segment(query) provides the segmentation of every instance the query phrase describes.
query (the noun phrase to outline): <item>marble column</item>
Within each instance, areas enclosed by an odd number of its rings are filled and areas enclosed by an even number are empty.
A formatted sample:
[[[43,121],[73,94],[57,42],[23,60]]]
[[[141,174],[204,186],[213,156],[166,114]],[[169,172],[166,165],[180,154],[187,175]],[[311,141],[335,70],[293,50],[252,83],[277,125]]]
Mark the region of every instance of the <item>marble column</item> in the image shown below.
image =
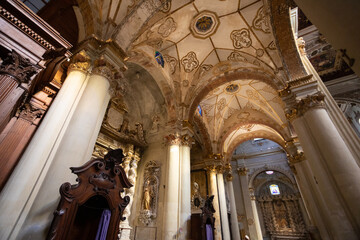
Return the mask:
[[[21,230],[19,236],[31,236],[38,239],[46,233],[53,217],[52,213],[56,208],[59,201],[58,187],[65,182],[76,183],[76,175],[70,172],[69,168],[75,166],[80,166],[90,160],[93,150],[110,97],[109,88],[113,75],[110,68],[102,57],[95,61],[94,67],[86,85],[83,93],[76,107],[57,150],[54,154],[54,157],[40,188],[38,193]]]
[[[238,221],[237,214],[235,199],[234,191],[233,186],[233,177],[230,168],[230,172],[229,172],[226,177],[227,185],[227,192],[229,193],[230,209],[231,217],[230,222],[231,220],[231,226],[232,240],[240,240],[240,234]]]
[[[217,182],[216,170],[216,166],[210,166],[206,168],[208,173],[210,186],[210,191],[209,196],[214,195],[213,205],[215,210],[214,216],[215,218],[214,229],[215,227],[214,236],[215,234],[214,239],[217,240],[221,240],[222,238],[222,228],[220,218],[220,213],[219,198]]]
[[[303,152],[295,152],[288,156],[288,160],[291,168],[292,168],[294,175],[302,197],[299,201],[304,213],[304,218],[307,222],[307,226],[310,233],[312,237],[316,240],[321,239],[318,235],[318,231],[324,239],[330,239],[330,235],[326,228],[326,218],[331,216],[325,216],[322,211],[323,211],[322,206],[319,201],[316,190],[312,184],[313,179],[309,169],[308,162],[305,158]]]
[[[340,206],[339,210],[344,209],[346,219],[342,219],[342,223],[347,220],[351,223],[353,230],[348,227],[337,233],[347,237],[347,239],[353,239],[360,234],[360,214],[360,206],[358,203],[360,200],[360,186],[356,183],[360,182],[360,170],[354,157],[337,130],[325,108],[324,99],[324,95],[319,92],[312,95],[309,95],[297,102],[295,108],[292,109],[292,113],[296,113],[296,118],[293,122],[294,127],[299,136],[300,141],[303,146],[306,155],[313,151],[317,154],[306,156],[312,158],[312,167],[316,164],[324,166],[328,175],[329,181],[326,183],[328,190],[339,196],[331,200],[334,201],[338,200],[337,206]],[[306,141],[306,139],[311,139],[311,142]]]
[[[190,153],[190,149],[193,142],[192,137],[186,134],[181,137],[180,155],[181,153],[181,169],[180,178],[181,178],[179,187],[181,192],[180,213],[180,228],[181,230],[180,239],[190,239],[190,231],[191,225],[190,227],[191,211],[191,176]]]
[[[127,218],[126,219],[120,223],[120,230],[119,239],[122,240],[130,240],[132,228],[130,225],[129,220],[131,214],[131,210],[134,198],[134,194],[135,190],[137,173],[138,161],[139,163],[140,159],[139,153],[135,153],[132,148],[127,154],[123,163],[123,167],[127,175],[129,182],[134,186],[125,190],[125,195],[130,197],[130,201],[123,213],[123,217]]]
[[[73,57],[68,71],[68,75],[62,87],[38,129],[33,137],[11,176],[7,182],[0,195],[0,212],[7,218],[1,218],[0,223],[0,239],[16,238],[18,233],[21,228],[38,192],[41,185],[52,162],[54,153],[57,149],[76,106],[78,101],[81,96],[87,77],[87,71],[90,67],[89,58],[85,52],[81,52]],[[59,189],[59,185],[54,189]],[[57,197],[59,192],[56,192]]]
[[[263,239],[260,226],[256,207],[255,198],[254,196],[251,196],[249,187],[248,182],[248,170],[244,167],[238,169],[238,175],[239,173],[241,187],[244,200],[245,209],[249,230],[250,238],[253,240],[259,240]]]
[[[228,218],[228,213],[227,208],[225,191],[224,180],[223,174],[224,170],[221,166],[217,171],[217,175],[218,191],[220,209],[221,219],[221,223],[223,240],[229,240],[231,239],[230,234],[230,230]]]
[[[168,151],[167,154],[167,175],[165,189],[165,198],[164,215],[163,223],[164,221],[163,230],[163,239],[168,240],[173,239],[177,239],[179,234],[180,218],[179,220],[180,211],[179,200],[180,194],[179,190],[180,182],[180,171],[181,167],[180,162],[180,147],[181,139],[179,135],[171,134],[166,137]]]

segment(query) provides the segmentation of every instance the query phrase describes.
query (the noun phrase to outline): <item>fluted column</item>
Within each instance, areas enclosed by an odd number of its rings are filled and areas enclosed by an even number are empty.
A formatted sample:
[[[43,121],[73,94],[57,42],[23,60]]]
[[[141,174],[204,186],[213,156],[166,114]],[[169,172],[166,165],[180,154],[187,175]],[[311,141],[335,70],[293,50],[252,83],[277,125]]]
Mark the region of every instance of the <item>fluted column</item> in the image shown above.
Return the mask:
[[[124,171],[126,172],[129,182],[134,186],[125,190],[125,195],[130,197],[130,201],[123,213],[123,217],[127,218],[126,219],[120,223],[120,230],[119,239],[122,240],[130,240],[130,237],[132,228],[129,223],[129,219],[131,214],[131,210],[134,198],[135,186],[136,182],[137,172],[138,163],[140,159],[139,153],[134,153],[134,151],[128,151],[127,155],[123,163]]]
[[[230,230],[228,218],[228,214],[226,202],[225,188],[224,183],[224,178],[223,174],[224,170],[222,166],[217,169],[217,174],[218,192],[220,209],[221,219],[222,235],[224,240],[229,240],[231,239],[230,234]]]
[[[248,225],[249,229],[250,238],[253,240],[260,240],[262,239],[262,235],[260,226],[258,218],[256,206],[255,201],[255,197],[251,196],[248,183],[248,174],[247,176],[248,170],[244,167],[238,169],[238,172],[244,200],[245,210]]]
[[[226,175],[227,187],[227,191],[229,194],[230,207],[231,219],[230,217],[231,226],[232,240],[240,240],[240,236],[239,225],[238,223],[236,205],[234,192],[233,185],[233,178],[231,168],[230,166],[228,174]]]
[[[180,219],[179,193],[180,177],[180,147],[181,139],[179,135],[171,134],[166,137],[168,151],[167,152],[167,176],[165,188],[165,197],[163,234],[163,239],[168,240],[177,238],[179,233]]]
[[[0,67],[0,132],[3,130],[12,116],[11,115],[13,109],[19,105],[19,101],[24,94],[30,88],[32,77],[37,73],[40,68],[32,63],[27,59],[24,58],[14,50],[10,53],[9,53],[2,63]]]
[[[327,188],[333,186],[332,191],[339,194],[339,201],[340,209],[343,208],[347,216],[347,220],[354,226],[352,231],[350,226],[343,228],[342,232],[336,233],[347,237],[347,239],[353,239],[360,234],[360,204],[360,185],[356,183],[360,182],[360,169],[354,157],[340,135],[325,108],[324,101],[324,95],[317,93],[306,97],[297,102],[295,106],[291,111],[292,114],[288,115],[293,122],[294,127],[304,148],[305,155],[311,152],[315,152],[314,156],[306,156],[313,159],[312,167],[316,164],[325,166],[328,169],[330,181]],[[331,201],[336,201],[336,197]]]
[[[0,195],[0,211],[5,218],[0,218],[0,239],[6,239],[10,237],[15,238],[21,228],[38,192],[42,182],[46,175],[48,169],[52,162],[55,153],[64,134],[64,130],[68,124],[78,101],[81,95],[87,75],[87,71],[90,67],[89,58],[84,51],[74,56],[68,70],[68,75],[63,85],[54,101],[23,155]],[[57,185],[56,190],[61,185]],[[58,196],[58,192],[55,192],[56,196]]]
[[[190,234],[191,204],[191,175],[190,154],[190,150],[193,140],[191,136],[186,134],[181,137],[180,153],[181,155],[180,165],[181,163],[180,184],[181,197],[180,208],[180,228],[181,230],[180,239],[190,239]]]

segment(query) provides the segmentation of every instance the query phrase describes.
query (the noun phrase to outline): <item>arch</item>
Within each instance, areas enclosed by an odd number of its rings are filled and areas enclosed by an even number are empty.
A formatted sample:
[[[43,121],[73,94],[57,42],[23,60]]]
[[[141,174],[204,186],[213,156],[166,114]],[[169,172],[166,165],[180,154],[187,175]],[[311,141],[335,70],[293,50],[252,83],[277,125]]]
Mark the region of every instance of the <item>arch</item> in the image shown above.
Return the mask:
[[[213,151],[211,143],[211,140],[209,134],[205,125],[202,120],[199,116],[195,116],[194,118],[194,122],[195,124],[198,128],[200,132],[202,137],[203,143],[207,152],[206,151],[206,155],[212,153]]]
[[[290,19],[289,4],[286,0],[265,0],[265,4],[269,7],[270,12],[271,24],[276,42],[277,47],[280,55],[283,60],[284,69],[291,80],[295,80],[304,77],[308,75],[305,69],[301,59],[293,32]]]
[[[229,118],[225,121],[224,126],[222,133],[219,138],[218,147],[222,152],[223,148],[223,145],[228,136],[236,129],[241,125],[250,124],[259,124],[267,126],[273,129],[280,134],[285,141],[290,140],[290,133],[286,132],[286,128],[283,128],[272,119],[263,113],[257,110],[251,109],[244,109],[236,112]],[[244,116],[243,118],[238,118],[243,114]],[[248,114],[246,118],[244,114]]]
[[[271,170],[279,172],[285,175],[291,182],[294,186],[296,186],[296,182],[294,178],[290,172],[280,167],[276,166],[264,166],[262,167],[257,169],[250,175],[249,180],[249,188],[254,188],[254,187],[253,183],[255,178],[261,173],[265,171]]]
[[[256,138],[262,138],[270,140],[275,142],[281,146],[284,150],[286,153],[287,151],[285,148],[285,142],[283,139],[276,135],[268,131],[267,132],[263,131],[255,131],[247,134],[243,134],[234,140],[230,145],[227,152],[224,152],[226,161],[228,161],[230,162],[232,154],[236,148],[237,146],[246,141]]]
[[[174,96],[175,94],[173,89],[174,89],[167,80],[166,76],[164,76],[162,71],[157,69],[157,66],[153,64],[155,63],[150,61],[146,61],[147,58],[148,60],[148,56],[143,53],[137,52],[132,52],[132,56],[129,58],[128,62],[130,62],[136,64],[140,66],[144,69],[152,76],[159,88],[165,100],[167,112],[168,114],[168,121],[173,121],[177,119],[176,104],[174,100]]]
[[[210,92],[214,89],[226,83],[237,80],[257,80],[265,83],[269,85],[275,90],[280,90],[279,86],[277,86],[274,80],[277,76],[272,75],[257,68],[238,68],[238,69],[223,73],[217,76],[211,78],[207,80],[208,84],[202,87],[196,88],[194,87],[190,89],[185,97],[185,102],[184,100],[185,106],[189,107],[187,114],[186,114],[189,120],[192,120],[196,109],[199,104],[204,97]]]

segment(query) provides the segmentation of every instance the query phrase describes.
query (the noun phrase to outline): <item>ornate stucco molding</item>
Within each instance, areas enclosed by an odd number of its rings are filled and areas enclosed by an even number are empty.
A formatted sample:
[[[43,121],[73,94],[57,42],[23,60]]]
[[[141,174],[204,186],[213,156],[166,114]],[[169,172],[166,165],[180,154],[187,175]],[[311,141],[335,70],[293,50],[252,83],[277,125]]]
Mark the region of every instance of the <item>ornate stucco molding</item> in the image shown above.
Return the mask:
[[[194,139],[188,134],[184,134],[186,135],[182,135],[181,138],[181,145],[185,146],[192,147],[193,142],[194,144]]]
[[[324,100],[325,96],[322,92],[318,92],[316,93],[308,96],[296,102],[292,108],[288,109],[285,115],[290,122],[297,118],[302,116],[308,111],[315,108],[325,108],[325,105]]]
[[[71,62],[68,68],[68,72],[72,71],[73,70],[83,71],[83,72],[87,73],[91,65],[91,59],[87,53],[83,50],[73,56],[71,60]]]

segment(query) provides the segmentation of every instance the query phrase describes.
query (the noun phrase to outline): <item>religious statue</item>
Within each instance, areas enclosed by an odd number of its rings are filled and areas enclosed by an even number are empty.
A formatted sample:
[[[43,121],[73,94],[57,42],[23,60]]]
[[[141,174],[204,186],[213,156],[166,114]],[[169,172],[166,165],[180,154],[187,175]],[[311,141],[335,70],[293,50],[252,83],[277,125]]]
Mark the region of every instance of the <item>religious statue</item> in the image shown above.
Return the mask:
[[[151,201],[150,184],[150,180],[147,180],[146,184],[145,185],[144,192],[143,205],[143,209],[146,210],[150,210],[151,208],[151,204],[150,206]]]

